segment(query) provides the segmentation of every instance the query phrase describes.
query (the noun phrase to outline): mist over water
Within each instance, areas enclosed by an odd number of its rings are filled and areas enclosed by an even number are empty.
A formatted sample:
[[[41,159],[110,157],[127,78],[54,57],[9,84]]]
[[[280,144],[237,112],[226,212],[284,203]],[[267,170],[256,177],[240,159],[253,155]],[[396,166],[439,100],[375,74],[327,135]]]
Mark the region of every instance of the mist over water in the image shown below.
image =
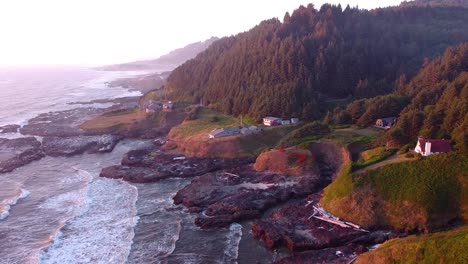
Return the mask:
[[[237,263],[241,257],[253,262],[271,257],[270,253],[260,247],[256,254],[250,254],[252,241],[247,228],[235,223],[228,228],[217,230],[202,230],[194,224],[195,215],[190,214],[184,207],[174,205],[172,198],[182,188],[190,183],[191,179],[169,179],[149,184],[132,184],[122,181],[98,177],[101,169],[108,166],[119,164],[124,154],[130,150],[150,146],[151,141],[125,140],[119,143],[111,153],[99,154],[86,154],[70,157],[47,157],[6,173],[0,174],[0,264],[49,263],[192,263]],[[0,126],[8,124],[24,124],[28,119],[45,112],[71,109],[83,106],[67,104],[71,102],[84,102],[96,99],[114,98],[137,94],[118,87],[109,88],[106,83],[116,78],[135,75],[135,72],[101,72],[79,68],[63,68],[59,69],[21,69],[17,71],[0,69]],[[22,136],[18,133],[8,133],[0,136],[10,138]]]

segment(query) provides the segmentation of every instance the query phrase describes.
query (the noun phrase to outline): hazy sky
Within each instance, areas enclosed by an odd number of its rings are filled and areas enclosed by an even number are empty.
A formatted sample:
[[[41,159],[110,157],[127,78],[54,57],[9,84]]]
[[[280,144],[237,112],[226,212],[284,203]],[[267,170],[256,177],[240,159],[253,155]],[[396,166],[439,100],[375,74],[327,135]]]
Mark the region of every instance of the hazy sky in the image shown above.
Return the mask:
[[[130,61],[137,59],[157,57],[179,47],[214,36],[220,37],[246,31],[265,19],[276,17],[282,19],[286,11],[292,11],[301,5],[306,5],[311,2],[318,8],[325,2],[346,4],[366,9],[399,4],[400,0],[350,0],[346,1],[334,0],[328,1],[272,0],[120,0],[0,0],[0,64],[74,64],[97,65]]]

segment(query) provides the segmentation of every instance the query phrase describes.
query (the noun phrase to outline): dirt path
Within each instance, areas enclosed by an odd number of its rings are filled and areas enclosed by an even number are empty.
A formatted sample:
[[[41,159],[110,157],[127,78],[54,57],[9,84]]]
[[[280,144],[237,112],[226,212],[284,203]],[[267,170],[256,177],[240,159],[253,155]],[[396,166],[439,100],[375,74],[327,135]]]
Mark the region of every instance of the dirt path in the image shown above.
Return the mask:
[[[399,155],[395,154],[382,161],[366,167],[355,172],[353,173],[358,174],[365,172],[365,171],[374,170],[381,167],[389,164],[398,163],[402,162],[415,160],[417,158],[408,158],[403,155]]]

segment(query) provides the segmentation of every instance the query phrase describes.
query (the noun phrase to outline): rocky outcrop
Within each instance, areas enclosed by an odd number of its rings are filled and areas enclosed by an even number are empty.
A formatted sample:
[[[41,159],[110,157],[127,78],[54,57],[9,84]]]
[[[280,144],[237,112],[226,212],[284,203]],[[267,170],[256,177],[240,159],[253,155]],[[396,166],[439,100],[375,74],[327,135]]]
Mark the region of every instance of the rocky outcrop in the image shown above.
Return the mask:
[[[87,136],[65,137],[43,137],[43,149],[46,154],[50,156],[71,156],[84,153],[103,153],[112,151],[116,144],[121,140],[121,136],[107,135],[102,135],[98,136]]]
[[[9,139],[0,138],[0,173],[8,172],[14,169],[27,164],[35,160],[41,159],[45,156],[41,149],[41,144],[36,138],[32,137],[23,138]]]
[[[19,125],[13,124],[11,125],[7,125],[0,127],[0,133],[15,133],[19,131],[17,130],[21,127]]]
[[[87,133],[78,127],[85,121],[105,112],[107,109],[95,108],[78,108],[76,109],[68,110],[64,111],[52,112],[41,114],[29,120],[27,125],[23,126],[20,130],[22,134],[42,136],[45,137],[51,136],[58,137],[67,137],[84,135]]]
[[[112,166],[102,170],[100,176],[109,178],[120,179],[132,182],[152,182],[171,177],[192,177],[202,175],[209,172],[238,167],[253,162],[251,158],[231,159],[215,159],[207,158],[187,157],[179,155],[169,154],[165,154],[154,148],[149,149],[143,149],[130,151],[122,158],[122,165]]]
[[[316,175],[290,176],[267,172],[256,172],[250,166],[235,170],[206,174],[195,179],[187,186],[178,192],[174,198],[174,204],[182,204],[187,207],[192,212],[202,212],[196,219],[194,223],[204,229],[224,227],[234,222],[248,219],[252,219],[260,217],[264,211],[274,206],[287,201],[292,198],[303,197],[324,187],[329,181]]]
[[[342,263],[343,257],[336,258],[335,252],[329,248],[341,247],[352,248],[351,254],[358,249],[360,254],[368,246],[382,243],[387,240],[398,236],[397,232],[390,230],[367,232],[362,231],[352,228],[346,228],[310,216],[314,213],[313,206],[316,206],[321,195],[315,194],[308,197],[304,201],[291,204],[273,212],[269,217],[255,222],[252,226],[252,232],[255,238],[259,239],[265,246],[271,249],[286,247],[293,252],[304,251],[308,251],[283,260],[276,263]],[[313,257],[319,262],[300,262],[309,257]]]
[[[276,264],[347,264],[352,262],[356,257],[355,251],[360,249],[355,246],[351,245],[347,246],[333,248],[329,248],[318,250],[312,250],[303,252],[287,257],[279,259],[274,262]]]

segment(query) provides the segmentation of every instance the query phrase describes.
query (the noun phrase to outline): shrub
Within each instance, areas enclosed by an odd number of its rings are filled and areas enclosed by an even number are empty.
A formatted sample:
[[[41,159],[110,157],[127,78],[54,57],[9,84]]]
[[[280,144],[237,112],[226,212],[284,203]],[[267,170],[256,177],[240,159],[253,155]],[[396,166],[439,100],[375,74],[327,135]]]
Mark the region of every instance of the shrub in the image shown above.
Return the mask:
[[[220,120],[221,119],[217,116],[214,116],[210,118],[210,122],[215,123],[219,122]]]
[[[398,155],[402,154],[407,153],[411,147],[411,144],[407,144],[405,145],[398,150],[397,154],[400,154]]]

